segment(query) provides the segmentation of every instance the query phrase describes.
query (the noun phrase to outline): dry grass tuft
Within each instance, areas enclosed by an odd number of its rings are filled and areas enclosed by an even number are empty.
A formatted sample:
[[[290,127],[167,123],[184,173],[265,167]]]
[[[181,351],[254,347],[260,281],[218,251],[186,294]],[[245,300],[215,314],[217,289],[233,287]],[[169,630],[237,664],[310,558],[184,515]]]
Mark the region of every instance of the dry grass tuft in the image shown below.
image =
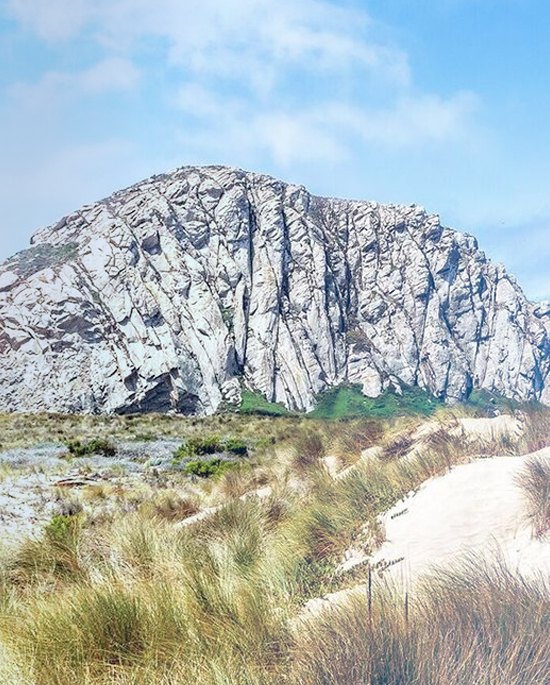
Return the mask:
[[[520,454],[528,454],[539,450],[550,445],[550,409],[541,405],[533,405],[524,406],[518,414],[524,425],[523,429],[523,433],[520,445]]]
[[[517,477],[516,481],[523,493],[527,503],[527,515],[532,524],[533,534],[536,538],[541,538],[550,531],[550,462],[538,457],[532,457],[525,464],[524,468]]]
[[[168,490],[162,490],[149,501],[141,505],[141,511],[148,512],[153,515],[174,522],[183,520],[199,512],[201,507],[200,502],[197,496],[192,494],[180,494],[179,492]]]
[[[380,456],[380,460],[388,462],[393,461],[401,458],[405,456],[414,444],[413,436],[409,433],[405,433],[391,438],[385,441],[382,446],[382,450]]]
[[[331,451],[337,456],[344,467],[356,463],[363,451],[371,447],[380,443],[384,435],[386,427],[383,421],[377,420],[360,419],[352,421],[343,421],[331,425],[332,430],[331,439]]]
[[[313,429],[311,430],[303,429],[302,433],[294,440],[292,459],[292,466],[299,474],[303,474],[314,467],[318,467],[320,460],[325,454],[325,446],[323,436],[317,431]]]
[[[386,588],[375,588],[370,610],[366,596],[351,597],[345,606],[323,614],[315,620],[306,622],[298,632],[292,655],[294,665],[291,682],[306,685],[322,683],[337,685],[410,685],[414,684],[461,685],[536,685],[550,681],[550,662],[547,657],[550,646],[550,588],[546,582],[529,583],[509,571],[497,561],[490,566],[483,562],[471,562],[453,572],[436,574],[427,579],[415,597],[404,598]]]

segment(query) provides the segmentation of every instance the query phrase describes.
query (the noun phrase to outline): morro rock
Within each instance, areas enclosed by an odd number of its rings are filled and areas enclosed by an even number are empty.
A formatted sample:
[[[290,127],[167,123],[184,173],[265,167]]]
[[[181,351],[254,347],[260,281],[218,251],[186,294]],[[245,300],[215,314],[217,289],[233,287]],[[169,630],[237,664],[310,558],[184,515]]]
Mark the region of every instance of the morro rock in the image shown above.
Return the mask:
[[[448,401],[462,400],[472,388],[482,388],[518,399],[537,399],[550,405],[549,308],[529,303],[516,283],[501,266],[487,261],[473,237],[442,227],[438,218],[417,206],[384,205],[311,196],[303,187],[286,184],[267,176],[229,167],[185,168],[151,178],[77,211],[34,235],[31,247],[0,264],[0,410],[114,412],[170,411],[208,415],[227,403],[239,403],[242,388],[251,389],[294,410],[311,410],[317,393],[345,381],[359,383],[371,397],[400,382],[421,387]]]

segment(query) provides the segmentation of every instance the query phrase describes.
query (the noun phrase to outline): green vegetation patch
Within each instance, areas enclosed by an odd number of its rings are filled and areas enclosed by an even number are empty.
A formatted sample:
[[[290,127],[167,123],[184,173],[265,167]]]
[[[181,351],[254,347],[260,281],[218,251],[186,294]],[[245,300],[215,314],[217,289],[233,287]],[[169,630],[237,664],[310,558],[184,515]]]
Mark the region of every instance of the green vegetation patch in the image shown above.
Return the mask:
[[[72,549],[75,546],[81,526],[81,520],[79,516],[57,515],[52,517],[49,523],[45,526],[44,531],[47,539],[52,543],[65,546]]]
[[[116,447],[108,440],[100,438],[96,438],[82,443],[80,440],[75,440],[65,443],[71,455],[77,457],[81,457],[96,454],[101,454],[104,456],[114,456],[116,453]]]
[[[193,437],[184,442],[174,453],[174,457],[177,459],[192,456],[201,456],[213,454],[223,451],[223,448],[219,436],[210,435],[203,438],[201,437]]]
[[[261,393],[243,390],[241,404],[239,410],[240,414],[256,414],[272,416],[286,416],[291,413],[281,404],[269,402]]]
[[[477,390],[472,390],[466,404],[472,407],[485,416],[493,416],[499,413],[512,413],[522,406],[518,401],[504,397],[496,393],[482,389]]]
[[[417,387],[402,386],[402,394],[398,394],[390,390],[386,390],[379,396],[375,398],[366,397],[362,392],[360,384],[345,383],[326,391],[319,396],[316,408],[306,416],[317,419],[338,419],[368,417],[386,419],[396,416],[409,414],[413,415],[428,416],[444,404],[428,392]]]
[[[188,462],[182,471],[187,475],[194,475],[202,478],[215,477],[219,477],[228,471],[235,470],[239,465],[235,462],[231,462],[218,457],[207,460],[193,460]]]
[[[28,277],[44,269],[59,266],[75,258],[77,251],[77,243],[71,242],[64,245],[56,246],[47,243],[34,246],[20,252],[7,260],[6,264],[10,270],[15,271],[19,276]]]
[[[248,447],[245,441],[239,438],[229,438],[222,443],[224,450],[230,452],[239,456],[246,456],[248,452]]]
[[[179,460],[187,457],[212,455],[224,452],[228,452],[240,456],[246,456],[248,451],[248,445],[243,439],[233,437],[222,439],[216,435],[211,435],[204,437],[192,437],[185,441],[173,454],[175,460]]]

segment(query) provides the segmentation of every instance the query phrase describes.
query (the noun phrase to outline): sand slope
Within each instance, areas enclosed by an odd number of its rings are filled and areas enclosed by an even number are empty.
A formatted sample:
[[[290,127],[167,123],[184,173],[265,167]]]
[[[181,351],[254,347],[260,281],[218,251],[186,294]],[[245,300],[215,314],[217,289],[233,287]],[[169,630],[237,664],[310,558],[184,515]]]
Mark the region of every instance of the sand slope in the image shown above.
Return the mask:
[[[418,492],[399,503],[383,516],[387,540],[372,558],[372,563],[393,562],[383,574],[408,588],[423,573],[436,566],[447,565],[469,554],[503,554],[510,567],[528,577],[541,573],[550,574],[550,539],[533,539],[522,493],[515,481],[516,476],[522,469],[527,459],[535,455],[528,455],[520,457],[500,457],[481,459],[455,467],[445,475],[431,479],[422,485]],[[534,454],[550,461],[550,447]]]

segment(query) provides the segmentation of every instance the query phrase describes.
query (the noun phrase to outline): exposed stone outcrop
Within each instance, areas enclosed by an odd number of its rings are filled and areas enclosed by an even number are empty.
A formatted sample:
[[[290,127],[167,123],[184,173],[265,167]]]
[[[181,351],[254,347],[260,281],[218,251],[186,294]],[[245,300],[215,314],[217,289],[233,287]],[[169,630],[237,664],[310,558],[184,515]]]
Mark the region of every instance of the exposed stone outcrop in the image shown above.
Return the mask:
[[[82,209],[34,235],[31,247],[0,265],[0,409],[111,412],[166,411],[201,414],[214,412],[224,402],[239,402],[241,387],[248,387],[292,409],[310,410],[318,392],[343,381],[360,382],[366,394],[374,396],[398,381],[423,387],[450,401],[463,399],[474,386],[520,399],[536,398],[550,405],[548,307],[529,303],[512,277],[484,257],[473,237],[442,227],[438,219],[421,208],[313,197],[303,188],[231,167],[184,168],[147,180]]]

